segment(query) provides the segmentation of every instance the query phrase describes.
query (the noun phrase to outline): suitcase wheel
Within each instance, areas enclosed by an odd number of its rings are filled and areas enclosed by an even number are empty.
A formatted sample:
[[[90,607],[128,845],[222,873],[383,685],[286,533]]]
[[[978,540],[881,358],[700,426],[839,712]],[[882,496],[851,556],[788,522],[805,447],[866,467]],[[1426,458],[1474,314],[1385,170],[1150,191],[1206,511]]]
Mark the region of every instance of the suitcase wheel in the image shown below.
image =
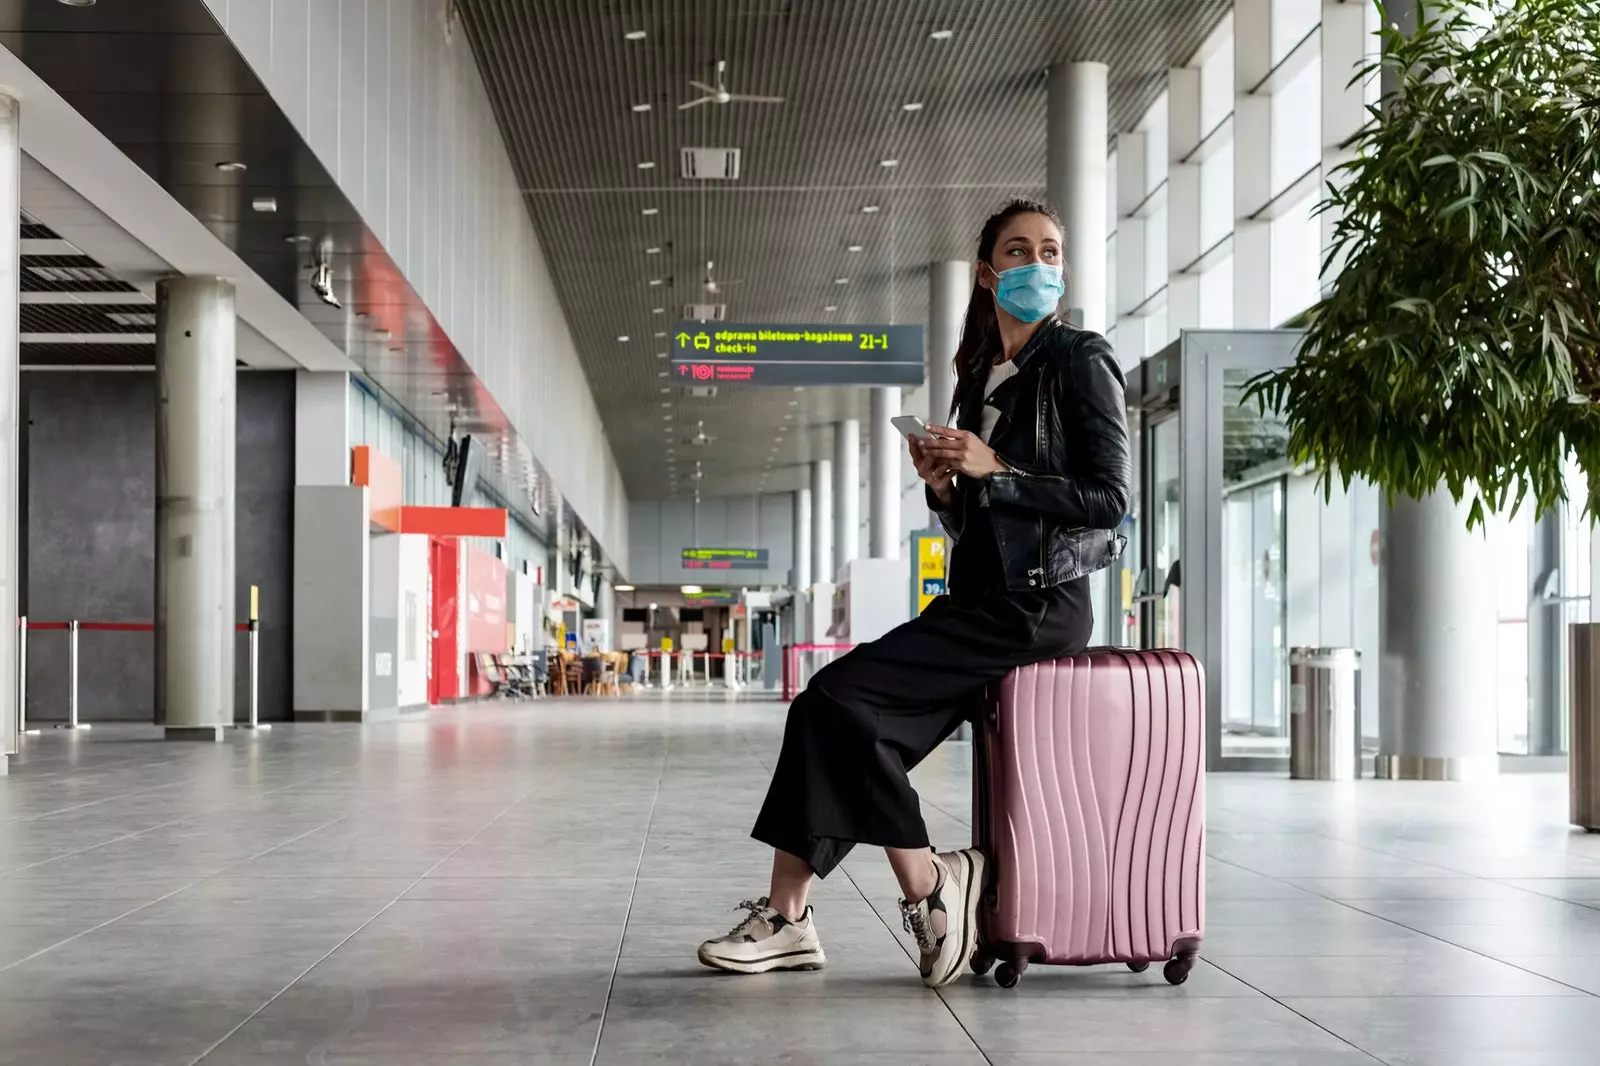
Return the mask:
[[[1195,964],[1194,956],[1174,958],[1164,965],[1163,975],[1168,983],[1175,986],[1184,984]]]
[[[1020,980],[1022,971],[1017,965],[1010,962],[1001,962],[995,971],[995,979],[998,985],[1004,988],[1014,988]]]
[[[994,965],[995,959],[980,949],[974,953],[970,961],[971,972],[979,976],[987,974]]]
[[[1144,962],[1131,962],[1127,963],[1128,969],[1134,973],[1142,973],[1148,970],[1150,963],[1146,961]]]

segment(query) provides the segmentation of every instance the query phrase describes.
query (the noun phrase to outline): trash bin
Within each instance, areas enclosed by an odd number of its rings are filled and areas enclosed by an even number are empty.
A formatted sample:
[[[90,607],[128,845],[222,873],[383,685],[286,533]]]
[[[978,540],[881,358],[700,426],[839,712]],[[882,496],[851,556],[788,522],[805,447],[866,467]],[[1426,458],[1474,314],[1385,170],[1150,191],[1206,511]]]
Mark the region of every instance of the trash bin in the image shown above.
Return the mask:
[[[1570,626],[1570,707],[1569,752],[1570,823],[1591,831],[1600,831],[1600,623],[1575,623]]]
[[[1327,780],[1353,780],[1361,777],[1361,731],[1359,697],[1360,656],[1356,650],[1348,648],[1293,648],[1290,652],[1290,777],[1296,779]]]

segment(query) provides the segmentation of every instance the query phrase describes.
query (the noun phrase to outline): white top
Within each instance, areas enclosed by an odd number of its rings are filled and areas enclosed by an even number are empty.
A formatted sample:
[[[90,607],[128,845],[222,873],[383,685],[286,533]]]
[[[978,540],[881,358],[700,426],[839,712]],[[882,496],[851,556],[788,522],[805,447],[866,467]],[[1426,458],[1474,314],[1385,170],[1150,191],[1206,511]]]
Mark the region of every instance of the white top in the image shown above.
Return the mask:
[[[985,389],[985,404],[982,411],[980,438],[987,444],[996,426],[1000,411],[987,401],[1003,383],[1018,373],[1017,369],[1013,360],[1007,360],[991,367]]]

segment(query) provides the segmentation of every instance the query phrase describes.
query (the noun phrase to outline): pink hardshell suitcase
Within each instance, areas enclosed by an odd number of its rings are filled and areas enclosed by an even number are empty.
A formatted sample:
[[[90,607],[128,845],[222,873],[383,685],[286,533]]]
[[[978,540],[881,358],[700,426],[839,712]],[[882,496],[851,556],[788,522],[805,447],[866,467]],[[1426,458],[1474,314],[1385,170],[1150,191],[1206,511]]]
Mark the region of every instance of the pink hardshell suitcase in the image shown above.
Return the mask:
[[[998,960],[997,983],[1012,988],[1030,963],[1077,965],[1124,963],[1137,973],[1161,961],[1167,981],[1182,984],[1197,960],[1204,927],[1204,687],[1201,666],[1186,652],[1095,649],[1083,655],[1018,668],[991,691],[975,741],[974,827],[978,845],[990,859],[991,879],[980,908],[980,943],[971,965],[980,975]]]

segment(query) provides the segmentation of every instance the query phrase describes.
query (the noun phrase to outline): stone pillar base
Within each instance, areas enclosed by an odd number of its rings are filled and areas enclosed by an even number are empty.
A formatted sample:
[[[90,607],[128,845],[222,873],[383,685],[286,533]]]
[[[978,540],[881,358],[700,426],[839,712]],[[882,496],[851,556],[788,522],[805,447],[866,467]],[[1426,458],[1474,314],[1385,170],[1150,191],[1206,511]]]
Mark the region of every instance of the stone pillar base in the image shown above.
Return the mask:
[[[1391,754],[1378,754],[1374,764],[1374,776],[1379,779],[1404,781],[1471,782],[1493,779],[1499,775],[1499,756],[1422,756]]]

